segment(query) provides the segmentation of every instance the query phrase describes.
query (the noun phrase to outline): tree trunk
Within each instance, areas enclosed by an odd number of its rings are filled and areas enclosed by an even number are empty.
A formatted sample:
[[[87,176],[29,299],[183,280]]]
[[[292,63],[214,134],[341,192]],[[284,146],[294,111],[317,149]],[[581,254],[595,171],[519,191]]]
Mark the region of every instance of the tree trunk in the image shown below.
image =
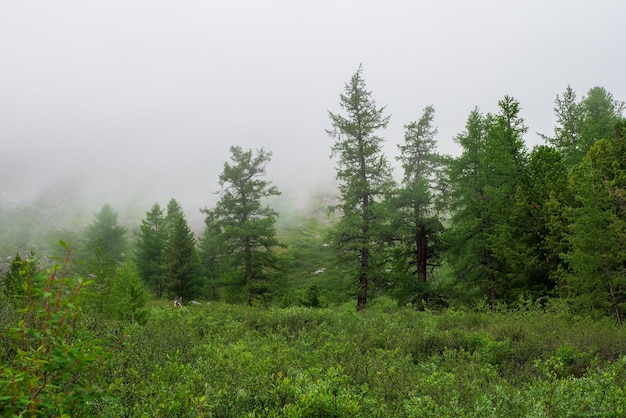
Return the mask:
[[[428,239],[425,226],[422,223],[419,228],[416,238],[417,262],[417,271],[418,281],[423,283],[427,281],[427,266],[428,244]]]
[[[496,289],[496,280],[491,263],[491,252],[485,249],[483,252],[482,263],[483,270],[486,272],[487,295],[490,307],[492,311],[496,311],[496,305],[498,297]]]
[[[363,250],[361,256],[361,266],[359,278],[359,284],[357,302],[357,310],[361,311],[366,309],[369,279],[369,248],[366,246]]]

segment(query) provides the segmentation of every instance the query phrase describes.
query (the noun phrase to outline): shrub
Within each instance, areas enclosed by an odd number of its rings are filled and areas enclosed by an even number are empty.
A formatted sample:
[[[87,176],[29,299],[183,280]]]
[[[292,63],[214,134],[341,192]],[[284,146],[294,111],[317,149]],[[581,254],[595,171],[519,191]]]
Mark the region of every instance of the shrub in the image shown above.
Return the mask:
[[[104,397],[106,393],[97,383],[96,374],[98,366],[106,354],[96,341],[83,341],[75,337],[75,320],[80,311],[78,302],[80,293],[86,283],[81,280],[74,281],[64,276],[69,262],[69,248],[68,255],[63,264],[56,267],[46,276],[26,267],[20,273],[23,291],[23,306],[19,322],[8,330],[13,339],[15,350],[7,356],[3,355],[3,362],[0,374],[0,415],[35,416],[62,416],[77,415],[88,408],[88,403]]]

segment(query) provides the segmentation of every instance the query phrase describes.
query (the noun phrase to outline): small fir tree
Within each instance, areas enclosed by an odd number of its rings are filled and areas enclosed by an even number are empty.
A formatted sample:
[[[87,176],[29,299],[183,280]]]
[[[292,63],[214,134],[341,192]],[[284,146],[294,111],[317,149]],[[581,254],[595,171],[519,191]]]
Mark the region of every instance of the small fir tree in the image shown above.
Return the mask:
[[[182,297],[184,301],[198,297],[201,293],[202,283],[200,266],[200,262],[196,247],[196,241],[192,231],[189,227],[180,205],[175,199],[171,199],[168,204],[166,218],[168,235],[164,255],[164,263],[166,276],[169,280],[169,290],[172,296]]]
[[[159,299],[163,296],[166,289],[165,287],[164,255],[168,234],[165,217],[163,211],[157,202],[155,203],[142,221],[137,236],[135,257],[138,275],[155,294]]]

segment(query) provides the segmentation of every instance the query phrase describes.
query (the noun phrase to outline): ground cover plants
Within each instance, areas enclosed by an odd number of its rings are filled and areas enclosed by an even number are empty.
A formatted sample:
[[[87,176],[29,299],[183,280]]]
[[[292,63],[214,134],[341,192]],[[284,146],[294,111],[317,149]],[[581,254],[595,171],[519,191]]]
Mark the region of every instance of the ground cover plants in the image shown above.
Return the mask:
[[[577,416],[589,414],[620,416],[625,406],[623,388],[626,381],[625,332],[609,321],[593,321],[572,315],[535,309],[503,313],[454,311],[438,314],[394,307],[394,303],[383,298],[367,312],[357,314],[351,305],[325,309],[294,307],[287,309],[237,306],[215,303],[176,310],[172,307],[152,308],[150,322],[145,326],[128,328],[125,342],[102,370],[110,379],[123,378],[108,407],[123,416],[329,416],[362,417],[415,416]]]
[[[527,306],[513,310],[451,310],[439,313],[397,307],[393,300],[382,297],[374,300],[366,312],[355,312],[353,304],[325,308],[244,306],[213,302],[176,308],[159,302],[148,308],[148,321],[143,325],[126,321],[96,320],[92,316],[78,315],[69,341],[98,341],[108,352],[93,370],[91,358],[79,358],[72,363],[72,350],[55,351],[54,358],[65,358],[68,364],[85,366],[65,368],[63,381],[56,381],[50,393],[62,393],[88,375],[98,383],[91,392],[69,391],[85,398],[75,407],[52,402],[44,408],[28,408],[23,402],[14,378],[19,371],[32,380],[34,368],[28,368],[24,349],[10,350],[14,342],[5,330],[25,325],[7,317],[2,322],[3,361],[1,411],[6,416],[60,415],[79,411],[94,416],[233,417],[250,416],[395,417],[454,416],[622,416],[625,412],[624,387],[626,383],[626,333],[611,320],[593,320],[551,307]]]

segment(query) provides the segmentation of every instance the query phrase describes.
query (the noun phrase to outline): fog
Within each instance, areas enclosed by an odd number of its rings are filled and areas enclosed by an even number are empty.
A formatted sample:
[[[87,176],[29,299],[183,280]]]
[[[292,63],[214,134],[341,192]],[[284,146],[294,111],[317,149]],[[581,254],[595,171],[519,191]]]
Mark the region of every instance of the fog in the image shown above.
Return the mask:
[[[269,150],[274,154],[266,174],[292,202],[305,202],[309,193],[333,184],[334,162],[328,158],[332,141],[324,131],[331,127],[327,111],[340,112],[339,97],[351,75],[363,63],[365,80],[376,101],[391,115],[391,124],[385,132],[387,156],[392,160],[403,137],[403,125],[419,118],[425,105],[434,105],[440,152],[451,154],[458,152],[452,138],[463,130],[469,112],[477,106],[483,113],[497,111],[497,102],[507,94],[519,100],[529,130],[526,140],[529,147],[542,142],[535,133],[551,134],[554,126],[554,99],[569,85],[582,97],[592,86],[603,86],[619,100],[626,100],[626,56],[624,52],[626,1],[556,1],[532,0],[521,2],[451,0],[438,2],[412,1],[187,1],[21,1],[0,2],[0,197],[5,204],[28,204],[46,192],[79,200],[94,210],[109,202],[119,211],[131,206],[147,211],[152,203],[177,198],[190,215],[215,202],[219,176],[231,145]]]

